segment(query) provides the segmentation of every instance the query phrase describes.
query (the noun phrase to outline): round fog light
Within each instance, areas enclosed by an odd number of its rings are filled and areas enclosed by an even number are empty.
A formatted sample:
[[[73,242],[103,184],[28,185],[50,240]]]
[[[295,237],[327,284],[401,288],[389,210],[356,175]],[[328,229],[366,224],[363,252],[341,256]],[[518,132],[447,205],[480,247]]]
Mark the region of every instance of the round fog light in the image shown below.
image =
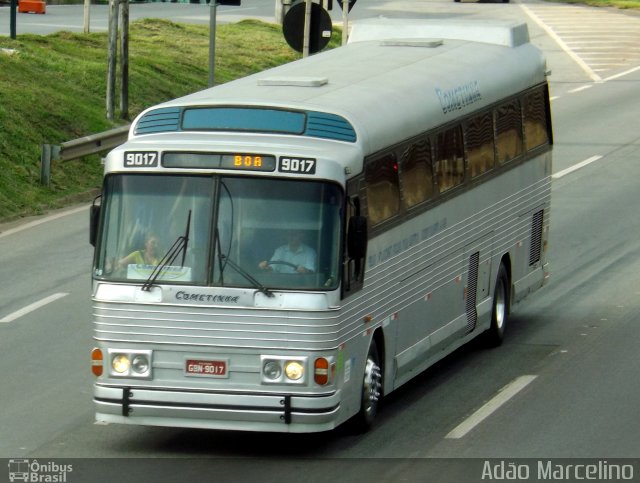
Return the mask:
[[[132,368],[136,373],[141,374],[147,373],[150,367],[148,357],[144,355],[138,355],[133,358],[132,364]]]
[[[265,377],[271,380],[276,380],[280,378],[282,374],[282,371],[279,362],[275,361],[270,361],[265,363],[263,369],[263,373]]]
[[[112,360],[112,366],[115,372],[121,374],[127,373],[130,367],[130,362],[127,356],[123,354],[119,354],[114,356]]]
[[[285,373],[287,377],[291,380],[298,380],[302,378],[304,371],[303,365],[297,361],[289,361],[285,366]]]

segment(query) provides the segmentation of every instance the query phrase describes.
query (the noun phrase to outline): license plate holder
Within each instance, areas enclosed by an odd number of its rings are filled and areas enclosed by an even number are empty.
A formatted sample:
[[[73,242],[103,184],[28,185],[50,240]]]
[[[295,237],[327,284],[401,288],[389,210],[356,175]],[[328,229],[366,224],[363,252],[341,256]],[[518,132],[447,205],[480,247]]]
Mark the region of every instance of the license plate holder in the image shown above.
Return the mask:
[[[220,378],[229,378],[228,367],[228,359],[215,359],[193,358],[187,358],[185,361],[184,371],[186,376],[197,377]]]

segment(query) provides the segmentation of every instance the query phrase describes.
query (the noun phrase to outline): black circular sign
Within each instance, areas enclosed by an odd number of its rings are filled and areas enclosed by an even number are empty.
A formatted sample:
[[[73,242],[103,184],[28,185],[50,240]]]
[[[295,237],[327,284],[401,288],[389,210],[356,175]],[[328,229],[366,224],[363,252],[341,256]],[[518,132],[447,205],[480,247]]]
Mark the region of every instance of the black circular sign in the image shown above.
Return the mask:
[[[349,13],[356,2],[356,0],[349,0],[348,11]],[[343,6],[342,0],[336,0],[342,10]]]
[[[312,3],[311,8],[309,49],[309,53],[315,53],[320,51],[327,45],[330,40],[332,31],[332,22],[329,13],[317,3]],[[306,5],[304,1],[295,5],[289,10],[285,16],[283,23],[283,32],[288,45],[298,52],[303,52],[305,15]]]

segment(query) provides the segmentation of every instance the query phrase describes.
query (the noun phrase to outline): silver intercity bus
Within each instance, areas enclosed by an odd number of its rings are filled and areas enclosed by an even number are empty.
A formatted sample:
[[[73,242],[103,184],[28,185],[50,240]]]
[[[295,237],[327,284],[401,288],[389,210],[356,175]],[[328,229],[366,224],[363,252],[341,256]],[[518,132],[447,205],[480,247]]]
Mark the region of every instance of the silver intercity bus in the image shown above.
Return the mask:
[[[128,141],[107,155],[102,198],[92,209],[94,349],[92,355],[96,420],[113,423],[281,432],[327,431],[350,419],[365,429],[373,423],[381,398],[474,337],[482,335],[493,345],[501,343],[511,307],[545,283],[550,202],[552,133],[545,63],[540,51],[530,44],[526,24],[431,23],[427,21],[381,21],[356,24],[348,45],[150,108],[134,119]]]

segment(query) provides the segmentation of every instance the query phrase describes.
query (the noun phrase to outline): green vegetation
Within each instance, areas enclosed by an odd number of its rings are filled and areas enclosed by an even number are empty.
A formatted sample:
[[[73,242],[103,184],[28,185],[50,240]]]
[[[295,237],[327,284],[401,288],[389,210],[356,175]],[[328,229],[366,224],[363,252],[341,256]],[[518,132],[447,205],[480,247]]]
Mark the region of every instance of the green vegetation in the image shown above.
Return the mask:
[[[89,200],[101,185],[102,167],[98,155],[67,162],[53,161],[50,187],[40,185],[41,144],[57,144],[108,130],[129,121],[109,122],[106,118],[107,33],[77,34],[62,32],[53,35],[19,35],[16,40],[0,36],[0,220],[4,221],[38,213],[76,201]],[[146,107],[206,88],[208,79],[208,26],[187,25],[150,19],[133,23],[130,28],[129,83],[129,111],[132,118]],[[301,56],[286,44],[279,26],[256,21],[244,21],[239,23],[219,26],[217,32],[216,83],[221,83],[297,59]],[[332,45],[339,44],[335,33]]]
[[[61,32],[50,36],[21,35],[15,40],[0,36],[0,222],[38,213],[76,201],[90,199],[101,185],[102,169],[98,155],[67,162],[54,161],[50,187],[40,185],[40,160],[42,144],[57,144],[104,131],[129,121],[109,122],[105,117],[107,33],[81,34]],[[178,24],[163,20],[150,19],[132,23],[130,30],[129,114],[132,118],[146,107],[205,88],[208,77],[208,26]],[[216,82],[221,83],[300,58],[298,54],[287,46],[279,26],[249,20],[238,23],[218,26],[217,34]],[[640,10],[640,0],[550,0],[560,2]],[[339,45],[338,31],[329,46]]]

